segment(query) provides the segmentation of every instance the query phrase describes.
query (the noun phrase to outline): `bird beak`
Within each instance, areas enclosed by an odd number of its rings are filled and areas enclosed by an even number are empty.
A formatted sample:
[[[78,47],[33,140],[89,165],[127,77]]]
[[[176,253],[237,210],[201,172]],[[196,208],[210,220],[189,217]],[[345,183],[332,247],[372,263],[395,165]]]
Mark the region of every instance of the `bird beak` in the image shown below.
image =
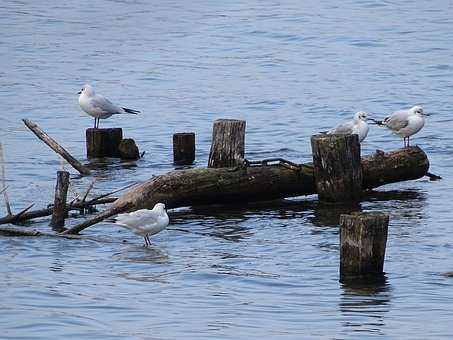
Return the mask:
[[[425,113],[422,114],[425,116],[431,116],[431,114]]]
[[[377,123],[376,119],[372,118],[369,117],[368,119],[375,124],[377,124]]]
[[[77,94],[81,94],[83,92],[79,91],[78,90]]]

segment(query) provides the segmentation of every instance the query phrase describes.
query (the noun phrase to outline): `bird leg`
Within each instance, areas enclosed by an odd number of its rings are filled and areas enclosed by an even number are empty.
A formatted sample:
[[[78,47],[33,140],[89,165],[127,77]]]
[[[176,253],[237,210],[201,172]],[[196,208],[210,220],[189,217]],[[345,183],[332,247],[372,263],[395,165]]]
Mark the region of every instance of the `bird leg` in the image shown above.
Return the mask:
[[[149,245],[147,239],[147,235],[145,235],[144,238],[145,243],[145,247],[147,247]]]
[[[407,147],[411,146],[410,145],[410,141],[409,143],[410,136],[408,136],[407,139]]]
[[[151,242],[149,238],[149,235],[148,234],[145,236],[148,242],[148,245],[151,245]]]

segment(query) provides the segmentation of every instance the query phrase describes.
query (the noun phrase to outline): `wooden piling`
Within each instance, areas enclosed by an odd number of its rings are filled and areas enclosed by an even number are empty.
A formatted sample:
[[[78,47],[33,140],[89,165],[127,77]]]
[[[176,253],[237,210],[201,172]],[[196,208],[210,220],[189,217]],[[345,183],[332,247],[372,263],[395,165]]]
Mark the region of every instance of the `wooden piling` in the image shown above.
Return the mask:
[[[120,158],[125,159],[132,160],[136,160],[140,158],[140,155],[139,150],[134,140],[130,138],[126,138],[128,139],[122,139],[120,143],[118,148],[119,150]]]
[[[65,230],[64,227],[65,219],[68,214],[67,206],[66,208],[67,193],[69,186],[69,172],[65,171],[57,171],[57,180],[55,190],[55,194],[53,212],[52,217],[50,225],[54,231],[60,232]]]
[[[312,136],[311,140],[315,181],[319,199],[321,201],[335,203],[356,202],[360,200],[362,189],[362,171],[360,155],[360,144],[356,135],[321,134]]]
[[[245,151],[245,134],[246,122],[242,120],[222,119],[214,121],[213,128],[213,132],[211,148],[208,163],[208,167],[210,168],[233,167],[243,163]]]
[[[120,157],[119,145],[120,145],[122,138],[122,128],[88,128],[86,131],[86,140],[87,158],[114,157]]]
[[[384,261],[388,231],[389,215],[379,212],[367,212],[363,213],[359,212],[350,214],[342,214],[340,217],[340,280],[352,277],[357,277],[374,276],[383,274]]]
[[[177,133],[173,134],[173,157],[175,165],[189,165],[194,163],[195,157],[195,133],[191,132],[185,133]]]

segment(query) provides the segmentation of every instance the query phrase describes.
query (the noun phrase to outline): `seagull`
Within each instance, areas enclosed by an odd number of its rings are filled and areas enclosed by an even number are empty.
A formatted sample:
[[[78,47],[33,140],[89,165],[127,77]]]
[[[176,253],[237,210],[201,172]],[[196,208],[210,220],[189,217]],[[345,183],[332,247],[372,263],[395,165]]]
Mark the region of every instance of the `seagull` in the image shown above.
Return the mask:
[[[146,209],[141,209],[128,213],[118,214],[114,219],[116,224],[126,228],[143,237],[145,241],[145,246],[149,246],[151,243],[149,239],[149,236],[156,234],[165,229],[169,223],[169,218],[167,214],[163,203],[157,203],[152,210]]]
[[[91,85],[87,84],[82,87],[82,89],[78,92],[79,96],[79,104],[83,111],[85,111],[89,115],[95,118],[94,128],[99,128],[99,120],[108,118],[115,114],[123,114],[127,113],[132,114],[137,114],[141,112],[136,110],[116,106],[107,99],[100,95],[96,95]]]
[[[369,114],[366,112],[361,111],[356,113],[355,112],[353,119],[349,121],[345,122],[334,128],[328,131],[327,130],[327,134],[357,134],[359,139],[360,144],[366,137],[369,131],[369,127],[367,121]]]
[[[410,145],[409,138],[416,133],[422,129],[425,123],[424,116],[429,116],[429,114],[424,113],[422,106],[414,106],[407,110],[403,110],[397,111],[386,117],[382,121],[378,121],[374,120],[377,125],[384,126],[404,138],[404,147],[409,147]]]

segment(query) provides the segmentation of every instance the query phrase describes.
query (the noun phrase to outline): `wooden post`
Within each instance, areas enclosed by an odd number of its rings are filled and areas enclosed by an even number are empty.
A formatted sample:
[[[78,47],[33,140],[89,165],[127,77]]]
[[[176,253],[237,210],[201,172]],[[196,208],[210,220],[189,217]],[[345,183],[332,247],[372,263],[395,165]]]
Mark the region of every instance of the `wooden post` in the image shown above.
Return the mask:
[[[357,135],[320,134],[312,136],[311,140],[315,181],[319,199],[321,201],[338,203],[345,202],[356,202],[360,200],[362,189],[362,171],[360,155],[360,145]]]
[[[100,129],[96,128],[88,128],[86,131],[86,140],[87,156],[88,158],[109,157],[120,157],[119,146],[122,139],[122,128],[104,128]]]
[[[53,211],[52,217],[50,225],[54,231],[60,232],[64,230],[65,219],[67,216],[67,206],[66,208],[67,193],[69,186],[69,172],[65,171],[57,171],[57,180],[55,190],[55,195]]]
[[[195,159],[195,133],[191,132],[185,133],[177,133],[173,134],[173,156],[175,165],[189,165],[193,163]]]
[[[211,148],[208,163],[208,167],[212,168],[229,167],[233,167],[241,164],[244,158],[245,150],[245,134],[246,122],[242,120],[222,119],[214,121],[213,128],[213,132]]]
[[[90,170],[83,165],[71,155],[61,146],[53,139],[44,132],[38,125],[31,121],[27,119],[23,119],[24,124],[40,139],[45,143],[53,150],[61,156],[78,171],[83,175],[90,175]]]
[[[388,231],[389,215],[379,212],[370,212],[362,213],[343,214],[340,217],[340,279],[350,277],[370,276],[383,274],[383,268]]]
[[[120,156],[123,160],[124,159],[136,160],[140,158],[139,150],[134,140],[130,138],[127,139],[122,139],[119,145],[119,150]]]

